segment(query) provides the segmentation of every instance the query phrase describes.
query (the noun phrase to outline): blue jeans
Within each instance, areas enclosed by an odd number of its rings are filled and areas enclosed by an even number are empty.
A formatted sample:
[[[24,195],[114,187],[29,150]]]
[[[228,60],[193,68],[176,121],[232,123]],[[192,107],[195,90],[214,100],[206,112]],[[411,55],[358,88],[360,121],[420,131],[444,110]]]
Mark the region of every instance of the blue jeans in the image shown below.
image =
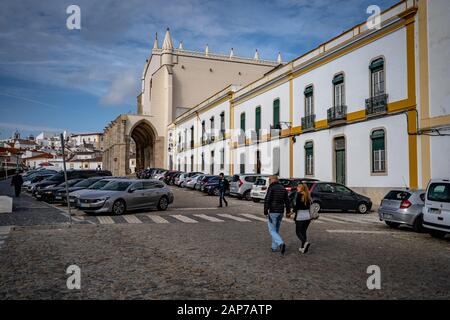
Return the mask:
[[[277,250],[280,245],[284,243],[279,233],[279,231],[283,215],[282,213],[269,213],[268,218],[268,224],[269,232],[272,238],[272,249]]]

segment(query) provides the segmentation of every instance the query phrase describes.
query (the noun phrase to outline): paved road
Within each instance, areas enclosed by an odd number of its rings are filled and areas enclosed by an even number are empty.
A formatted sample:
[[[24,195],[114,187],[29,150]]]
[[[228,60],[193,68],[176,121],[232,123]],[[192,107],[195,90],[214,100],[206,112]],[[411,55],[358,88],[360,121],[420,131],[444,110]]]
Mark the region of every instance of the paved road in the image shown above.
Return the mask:
[[[78,211],[76,218],[82,222],[69,226],[65,223],[38,223],[41,216],[49,217],[46,210],[30,207],[29,219],[36,216],[37,220],[10,230],[0,229],[0,279],[0,299],[27,298],[50,299],[176,299],[344,299],[365,298],[384,299],[429,298],[450,299],[450,251],[449,240],[436,240],[425,234],[417,234],[408,229],[392,230],[377,220],[375,213],[364,215],[345,213],[326,213],[310,227],[311,251],[306,255],[298,254],[293,222],[283,221],[281,233],[287,244],[287,254],[283,257],[270,251],[270,241],[260,204],[233,199],[228,208],[216,209],[217,198],[205,196],[193,191],[174,189],[176,201],[167,212],[152,211],[131,213],[121,217],[101,216],[86,216]],[[81,290],[67,290],[65,269],[73,263],[81,267]],[[366,272],[369,265],[378,265],[381,270],[381,290],[368,290],[366,283],[368,276]],[[31,207],[43,204],[28,198]],[[25,209],[16,215],[28,215]],[[48,208],[49,212],[60,209]]]

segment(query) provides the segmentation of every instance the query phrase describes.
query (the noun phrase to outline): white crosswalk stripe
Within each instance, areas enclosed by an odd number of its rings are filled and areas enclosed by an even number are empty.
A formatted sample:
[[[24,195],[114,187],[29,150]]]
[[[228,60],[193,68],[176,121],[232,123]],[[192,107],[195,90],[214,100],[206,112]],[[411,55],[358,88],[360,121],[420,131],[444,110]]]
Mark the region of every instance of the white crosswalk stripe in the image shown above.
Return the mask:
[[[139,224],[143,222],[134,215],[125,215],[123,216],[122,216],[128,223],[133,224]]]
[[[251,220],[250,220],[236,216],[229,214],[218,214],[219,216],[230,219],[235,220],[241,222],[251,222]]]
[[[165,219],[157,215],[153,215],[147,214],[149,215],[145,215],[149,218],[154,222],[158,224],[163,224],[168,223],[170,222]]]
[[[183,222],[188,223],[197,223],[199,222],[195,220],[185,216],[181,215],[172,215],[172,217]]]
[[[194,216],[207,220],[213,222],[225,222],[225,221],[214,217],[203,214],[194,214]]]
[[[321,219],[323,221],[332,222],[334,223],[347,224],[347,222],[339,220],[337,220],[333,218],[325,217],[322,215],[318,218]]]
[[[351,223],[369,224],[371,224],[374,222],[361,221],[363,220],[349,218],[343,217],[333,217],[333,219],[340,220]]]
[[[115,223],[113,219],[111,217],[107,216],[101,216],[97,217],[97,218],[100,224],[113,224]]]
[[[269,219],[265,218],[251,214],[241,214],[242,216],[252,219],[261,221],[266,222],[267,222],[267,220]]]

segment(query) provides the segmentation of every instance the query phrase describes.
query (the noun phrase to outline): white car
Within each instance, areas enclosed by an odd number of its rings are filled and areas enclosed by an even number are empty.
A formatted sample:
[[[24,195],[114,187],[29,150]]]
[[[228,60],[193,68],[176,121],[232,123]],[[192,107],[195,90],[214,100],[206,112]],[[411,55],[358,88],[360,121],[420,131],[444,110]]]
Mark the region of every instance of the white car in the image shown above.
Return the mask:
[[[423,213],[423,225],[433,237],[440,238],[444,238],[450,231],[450,179],[431,179],[426,190],[425,200],[425,204],[422,211]]]
[[[252,187],[250,194],[251,197],[254,202],[258,202],[265,199],[266,194],[269,186],[269,177],[261,177],[257,179],[255,183]]]

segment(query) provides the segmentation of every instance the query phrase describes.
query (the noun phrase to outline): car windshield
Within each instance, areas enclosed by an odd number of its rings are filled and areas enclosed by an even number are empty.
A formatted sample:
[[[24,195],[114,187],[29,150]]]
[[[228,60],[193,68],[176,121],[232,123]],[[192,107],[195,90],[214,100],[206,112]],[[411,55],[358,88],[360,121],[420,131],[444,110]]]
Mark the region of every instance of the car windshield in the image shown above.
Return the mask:
[[[263,179],[260,178],[256,180],[255,185],[261,186],[265,186],[266,185],[266,181],[267,180]]]
[[[89,187],[88,189],[100,189],[104,187],[104,186],[110,182],[112,181],[108,180],[101,180],[96,182],[90,186]]]
[[[395,190],[391,190],[384,198],[384,199],[389,200],[396,200],[401,201],[406,200],[410,198],[411,194],[405,191]]]
[[[69,180],[68,182],[68,186],[71,187],[78,183],[80,180]]]
[[[99,180],[86,179],[84,180],[82,180],[75,184],[74,187],[88,187],[97,181]]]
[[[287,186],[291,184],[289,183],[292,182],[288,179],[279,179],[279,183],[283,185],[283,186]]]
[[[131,182],[121,181],[112,181],[106,185],[102,188],[102,190],[115,191],[125,191],[131,184]]]
[[[428,200],[433,201],[450,203],[450,183],[432,183],[429,187],[427,196]]]
[[[234,175],[232,179],[232,182],[238,182],[239,180],[239,175]]]

